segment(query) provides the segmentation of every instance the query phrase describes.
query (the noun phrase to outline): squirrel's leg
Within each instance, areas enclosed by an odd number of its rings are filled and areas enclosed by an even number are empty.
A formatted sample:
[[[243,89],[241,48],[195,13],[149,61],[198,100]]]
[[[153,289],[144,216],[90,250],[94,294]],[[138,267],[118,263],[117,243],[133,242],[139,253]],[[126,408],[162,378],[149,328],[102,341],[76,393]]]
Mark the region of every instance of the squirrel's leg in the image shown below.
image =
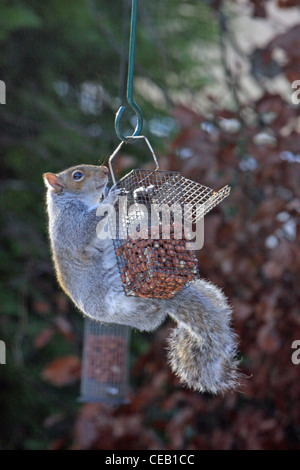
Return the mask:
[[[195,390],[217,393],[234,388],[238,380],[236,355],[236,337],[230,325],[231,317],[231,310],[222,292],[210,283],[200,280],[190,287],[185,289],[174,298],[176,305],[172,305],[168,310],[169,315],[178,323],[178,327],[174,329],[169,340],[169,360],[173,371],[182,381]]]
[[[121,285],[117,290],[111,290],[106,294],[104,310],[107,316],[106,320],[111,322],[116,321],[119,323],[128,325],[141,331],[150,331],[154,330],[160,326],[167,316],[167,312],[160,300],[156,299],[143,299],[138,297],[126,296]]]
[[[81,216],[77,218],[77,222],[80,226],[80,232],[85,235],[77,243],[77,256],[89,261],[86,274],[81,270],[82,286],[78,285],[78,277],[76,277],[73,288],[69,288],[69,293],[80,310],[94,320],[105,323],[120,323],[141,330],[150,331],[156,329],[164,320],[167,314],[166,309],[159,299],[145,299],[125,295],[118,267],[112,239],[107,238],[104,228],[107,223],[107,219],[103,212],[97,210],[102,204],[96,207],[82,212]],[[115,195],[109,197],[108,201],[113,202]],[[102,202],[108,204],[107,199]]]

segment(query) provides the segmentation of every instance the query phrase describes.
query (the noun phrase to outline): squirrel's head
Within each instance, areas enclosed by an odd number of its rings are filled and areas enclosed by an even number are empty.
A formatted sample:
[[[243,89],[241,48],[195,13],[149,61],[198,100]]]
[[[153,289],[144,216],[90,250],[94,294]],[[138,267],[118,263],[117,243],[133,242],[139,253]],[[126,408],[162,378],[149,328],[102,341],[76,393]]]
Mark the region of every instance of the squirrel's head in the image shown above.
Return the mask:
[[[51,173],[45,173],[43,176],[46,187],[55,194],[62,195],[66,193],[75,195],[90,205],[97,204],[104,193],[104,191],[108,181],[108,168],[104,166],[85,165],[83,164],[65,170],[57,174]]]

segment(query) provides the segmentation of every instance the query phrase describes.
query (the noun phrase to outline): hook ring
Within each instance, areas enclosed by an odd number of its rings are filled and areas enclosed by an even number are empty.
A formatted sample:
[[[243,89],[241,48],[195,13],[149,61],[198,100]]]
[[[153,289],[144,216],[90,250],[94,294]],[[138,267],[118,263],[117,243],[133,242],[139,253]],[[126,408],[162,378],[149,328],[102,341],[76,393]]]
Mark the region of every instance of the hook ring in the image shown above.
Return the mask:
[[[129,52],[128,68],[127,85],[127,101],[135,113],[137,117],[137,123],[136,127],[132,136],[125,136],[121,130],[121,126],[120,124],[121,118],[126,108],[123,106],[120,107],[116,115],[115,120],[115,127],[116,133],[120,140],[125,141],[131,140],[130,138],[138,136],[141,132],[143,125],[143,115],[141,110],[135,102],[133,98],[133,89],[134,67],[135,48],[136,34],[137,12],[138,4],[138,0],[132,0],[131,23],[130,31]]]
[[[130,136],[125,136],[123,132],[121,130],[121,119],[126,108],[125,106],[121,106],[116,114],[115,121],[115,130],[117,135],[119,139],[123,141],[127,141],[131,139],[133,137],[135,137],[139,135],[142,129],[143,125],[143,115],[140,109],[137,104],[133,101],[130,104],[130,105],[134,111],[137,117],[137,124],[135,129],[132,135]]]

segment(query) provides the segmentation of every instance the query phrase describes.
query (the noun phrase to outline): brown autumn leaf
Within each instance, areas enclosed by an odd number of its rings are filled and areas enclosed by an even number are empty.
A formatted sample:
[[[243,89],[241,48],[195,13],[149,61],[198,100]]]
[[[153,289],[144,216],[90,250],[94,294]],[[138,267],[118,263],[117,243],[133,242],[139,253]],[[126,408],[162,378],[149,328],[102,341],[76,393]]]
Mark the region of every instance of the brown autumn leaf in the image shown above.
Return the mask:
[[[198,114],[192,110],[182,105],[179,105],[174,109],[172,114],[175,120],[176,119],[180,125],[182,129],[190,128],[191,126],[200,122],[203,118]]]
[[[263,265],[262,269],[264,273],[267,278],[277,280],[275,279],[280,279],[280,278],[282,275],[284,269],[282,265],[278,264],[277,262],[273,260],[269,260]]]
[[[65,437],[60,438],[56,439],[49,444],[48,449],[49,450],[61,450],[67,443],[67,438]]]
[[[195,416],[193,408],[186,407],[181,409],[180,409],[168,423],[166,427],[167,432],[170,439],[170,443],[174,449],[182,449],[184,442],[184,435],[181,430],[187,426],[191,426],[193,422]]]
[[[42,301],[35,301],[33,304],[33,309],[38,313],[42,315],[47,314],[50,312],[51,308],[50,304],[48,302]]]
[[[244,321],[248,319],[252,314],[253,313],[253,309],[252,305],[250,305],[237,299],[233,299],[233,304],[234,316],[240,321]]]
[[[72,447],[73,450],[88,449],[96,440],[99,434],[99,430],[97,424],[97,419],[100,414],[102,417],[102,424],[107,420],[106,414],[109,412],[100,404],[92,403],[88,403],[83,405],[76,420],[73,433],[74,435],[75,441]]]
[[[266,18],[267,16],[267,14],[265,6],[265,0],[250,0],[254,8],[253,7],[252,16],[255,17],[262,18]]]
[[[58,292],[55,296],[56,310],[61,314],[66,314],[68,310],[68,305],[69,305],[67,296],[64,293]]]
[[[276,94],[266,93],[256,102],[257,111],[260,113],[273,113],[274,117],[269,126],[275,133],[279,132],[281,128],[285,126],[291,119],[295,117],[296,113],[294,109],[290,106],[287,106],[285,102],[281,96]]]
[[[271,51],[278,47],[283,49],[286,53],[290,60],[300,60],[300,24],[296,24],[296,25],[292,27],[284,33],[277,36],[269,43],[268,47]]]
[[[278,0],[277,3],[278,7],[281,8],[291,8],[296,6],[300,6],[300,0]]]
[[[68,320],[63,315],[59,315],[55,317],[54,322],[58,330],[61,334],[63,336],[67,339],[69,340],[73,340],[74,338],[74,334],[72,330],[72,326]]]
[[[257,335],[257,343],[261,351],[268,353],[273,353],[279,350],[279,349],[281,345],[281,341],[279,336],[276,330],[273,325],[269,324],[266,324],[260,328]]]
[[[204,240],[205,246],[214,245],[216,244],[217,232],[222,223],[222,218],[220,214],[210,214],[205,218],[204,225]]]
[[[42,372],[42,378],[47,382],[55,386],[60,387],[72,384],[77,381],[80,377],[81,365],[80,361],[77,356],[73,355],[70,355],[56,359],[49,364],[48,364]]]
[[[286,240],[282,240],[273,252],[273,256],[272,258],[274,262],[281,266],[282,270],[288,269],[293,271],[296,270],[299,265],[299,250],[297,246],[290,242]]]
[[[284,66],[282,69],[286,77],[289,81],[291,83],[299,79],[299,63],[298,63],[294,61]]]
[[[283,201],[278,198],[272,198],[270,197],[263,201],[258,208],[254,217],[255,222],[256,221],[260,221],[261,220],[265,222],[269,220],[274,224],[274,220],[277,213],[283,210],[285,206],[284,201]]]
[[[55,333],[55,332],[53,328],[45,328],[38,333],[33,342],[35,348],[40,349],[47,345],[50,341]]]

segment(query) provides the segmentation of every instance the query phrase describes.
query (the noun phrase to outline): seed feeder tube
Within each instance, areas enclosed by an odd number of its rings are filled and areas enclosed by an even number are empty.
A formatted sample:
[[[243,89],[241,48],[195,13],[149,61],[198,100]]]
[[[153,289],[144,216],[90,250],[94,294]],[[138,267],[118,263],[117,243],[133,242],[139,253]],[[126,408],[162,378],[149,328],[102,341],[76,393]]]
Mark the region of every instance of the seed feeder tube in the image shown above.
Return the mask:
[[[129,389],[128,381],[129,359],[129,345],[130,329],[128,326],[116,324],[102,324],[85,317],[84,333],[83,354],[81,380],[81,393],[79,401],[84,402],[105,403],[111,405],[119,405],[129,403],[128,397]]]

